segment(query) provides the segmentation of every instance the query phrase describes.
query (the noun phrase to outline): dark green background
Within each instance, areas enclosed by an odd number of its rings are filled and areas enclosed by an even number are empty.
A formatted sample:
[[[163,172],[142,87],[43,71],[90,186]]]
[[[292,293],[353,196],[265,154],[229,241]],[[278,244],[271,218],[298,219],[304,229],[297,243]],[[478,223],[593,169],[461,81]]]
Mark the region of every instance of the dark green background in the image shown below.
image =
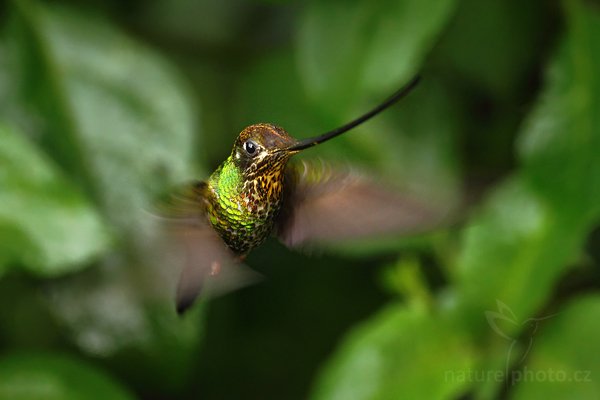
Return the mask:
[[[594,1],[439,0],[317,1],[53,1],[15,0],[1,5],[0,70],[0,399],[202,398],[230,399],[451,399],[455,398],[590,399],[600,398],[600,234],[600,6]],[[172,266],[158,262],[151,210],[161,196],[188,180],[205,178],[227,155],[238,132],[253,122],[274,122],[299,138],[315,135],[348,121],[389,95],[420,71],[424,80],[412,95],[371,122],[304,155],[352,163],[376,173],[399,188],[449,202],[465,189],[472,204],[456,222],[420,236],[339,245],[304,254],[291,252],[273,239],[251,254],[246,262],[267,278],[261,283],[200,303],[182,319],[175,314],[168,282],[175,279]]]

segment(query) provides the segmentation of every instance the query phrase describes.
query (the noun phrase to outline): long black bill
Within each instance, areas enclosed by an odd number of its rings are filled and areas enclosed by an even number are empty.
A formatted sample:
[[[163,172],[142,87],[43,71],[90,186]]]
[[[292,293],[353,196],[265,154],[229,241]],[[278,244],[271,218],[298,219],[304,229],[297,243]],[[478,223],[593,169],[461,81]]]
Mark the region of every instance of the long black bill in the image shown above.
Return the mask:
[[[287,148],[288,151],[299,151],[313,146],[322,143],[346,132],[367,121],[392,105],[410,93],[419,82],[421,78],[417,75],[407,84],[375,108],[354,120],[344,125],[333,130],[318,136],[302,140],[292,146]]]

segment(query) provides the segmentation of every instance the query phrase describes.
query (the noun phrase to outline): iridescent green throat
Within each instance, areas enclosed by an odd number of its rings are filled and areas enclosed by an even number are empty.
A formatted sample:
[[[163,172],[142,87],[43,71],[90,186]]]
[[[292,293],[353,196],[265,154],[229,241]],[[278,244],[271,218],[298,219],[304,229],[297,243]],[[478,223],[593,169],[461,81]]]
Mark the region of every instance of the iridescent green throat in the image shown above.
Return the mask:
[[[235,149],[233,154],[212,174],[208,182],[208,199],[207,214],[212,225],[219,233],[229,248],[238,254],[243,255],[260,244],[267,238],[273,227],[274,222],[280,211],[282,200],[284,170],[287,157],[265,158],[242,168],[236,161],[236,154]]]

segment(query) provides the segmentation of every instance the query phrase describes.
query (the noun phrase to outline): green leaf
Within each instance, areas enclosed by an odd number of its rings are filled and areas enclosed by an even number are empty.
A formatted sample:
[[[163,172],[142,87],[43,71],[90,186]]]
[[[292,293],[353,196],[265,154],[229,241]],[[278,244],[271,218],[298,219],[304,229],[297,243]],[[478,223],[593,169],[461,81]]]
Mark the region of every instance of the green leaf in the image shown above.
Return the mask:
[[[169,350],[171,358],[186,350],[190,351],[201,337],[201,325],[191,314],[181,319],[175,312],[171,297],[166,300],[166,294],[159,300],[157,295],[152,299],[143,298],[140,290],[127,281],[125,274],[111,271],[106,267],[97,269],[86,276],[78,276],[69,281],[58,283],[49,287],[49,302],[55,315],[63,324],[65,329],[72,337],[74,342],[87,353],[99,356],[111,356],[126,348],[151,348],[155,351],[160,351],[163,346]],[[196,314],[202,314],[202,306]],[[125,269],[125,265],[120,264],[121,269]]]
[[[587,399],[600,398],[600,383],[597,376],[600,371],[600,343],[598,339],[600,335],[600,298],[597,294],[572,301],[555,316],[543,323],[540,334],[532,337],[533,343],[531,353],[522,368],[514,371],[511,378],[516,386],[511,397],[515,399],[545,399],[549,400],[570,398]]]
[[[485,325],[485,311],[495,311],[498,300],[507,305],[515,315],[524,320],[540,306],[550,293],[553,285],[565,268],[565,263],[577,253],[583,239],[582,234],[562,230],[545,202],[516,176],[499,187],[486,204],[485,208],[466,229],[459,271],[459,294],[474,321],[474,325],[484,328],[484,332],[490,335],[491,329]]]
[[[471,349],[457,326],[450,320],[431,315],[418,308],[408,308],[398,305],[392,305],[361,326],[352,331],[350,335],[327,364],[318,381],[312,399],[396,399],[400,398],[415,399],[437,399],[454,398],[463,392],[465,384],[462,373],[473,361]]]
[[[198,346],[203,337],[205,306],[196,307],[183,317],[175,313],[173,286],[177,276],[164,265],[160,274],[148,265],[130,265],[135,261],[114,257],[90,270],[46,285],[46,305],[62,328],[64,337],[84,353],[96,357],[116,360],[114,368],[130,380],[134,380],[149,391],[156,387],[168,387],[172,390],[180,390],[196,357]],[[155,376],[152,382],[148,382],[148,376]]]
[[[600,68],[600,14],[597,9],[583,6],[578,1],[569,1],[567,9],[568,33],[561,45],[557,55],[549,67],[547,78],[547,86],[525,129],[519,148],[525,167],[526,175],[534,188],[546,197],[560,217],[570,224],[588,226],[600,219],[600,122],[600,78],[597,73]]]
[[[28,353],[14,353],[0,357],[0,399],[27,400],[41,399],[48,400],[79,399],[83,400],[102,399],[134,399],[133,395],[120,385],[112,378],[99,369],[80,360],[60,354]]]
[[[46,129],[38,133],[50,152],[67,171],[78,178],[99,203],[112,222],[132,239],[142,231],[143,221],[149,219],[145,213],[156,194],[174,182],[191,178],[190,165],[195,120],[186,91],[175,70],[160,57],[122,34],[110,25],[96,17],[76,12],[54,5],[43,5],[34,1],[14,2],[14,17],[11,31],[14,48],[19,60],[18,68],[22,93],[36,108],[46,123]]]
[[[354,98],[363,99],[370,95],[390,92],[416,73],[454,9],[455,1],[450,0],[352,1],[332,1],[314,0],[309,3],[301,21],[298,34],[298,56],[300,71],[309,95],[327,110],[341,109],[346,111]]]
[[[600,61],[597,37],[600,33],[600,19],[597,13],[580,6],[570,6],[569,11],[569,31],[549,69],[543,93],[522,132],[520,146],[523,165],[518,174],[500,187],[491,197],[483,212],[471,222],[466,232],[461,263],[459,292],[472,322],[489,333],[485,325],[484,311],[494,310],[498,300],[506,304],[519,319],[526,320],[546,301],[558,279],[572,261],[580,255],[587,236],[600,216],[600,158],[597,153],[600,146],[600,122],[597,111],[600,107],[600,80],[591,72],[600,69]]]
[[[47,158],[22,135],[4,126],[0,126],[0,207],[0,267],[9,263],[24,267],[34,273],[44,276],[54,276],[82,268],[86,262],[97,256],[106,249],[109,243],[107,233],[96,211]]]
[[[196,118],[188,92],[177,71],[160,56],[131,39],[97,16],[78,12],[60,5],[25,0],[14,3],[9,35],[15,65],[12,73],[19,81],[21,94],[31,115],[42,122],[39,129],[28,130],[32,137],[38,138],[47,151],[95,200],[126,242],[121,249],[103,260],[93,270],[46,284],[47,305],[74,345],[87,354],[106,358],[117,357],[124,374],[133,375],[147,373],[158,378],[146,386],[181,386],[192,361],[201,326],[197,318],[186,319],[185,324],[175,314],[171,291],[177,270],[152,258],[162,249],[152,234],[157,221],[149,213],[157,196],[173,184],[192,179],[191,166]],[[149,243],[156,253],[145,253]]]

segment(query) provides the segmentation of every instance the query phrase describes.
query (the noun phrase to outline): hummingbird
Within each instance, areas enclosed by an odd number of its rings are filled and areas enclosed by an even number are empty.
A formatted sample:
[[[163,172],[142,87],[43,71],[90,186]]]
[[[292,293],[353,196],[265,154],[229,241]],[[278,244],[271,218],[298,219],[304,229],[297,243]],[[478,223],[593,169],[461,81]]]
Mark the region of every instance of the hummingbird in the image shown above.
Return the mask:
[[[321,135],[302,140],[295,139],[282,128],[271,123],[257,123],[242,130],[235,141],[230,155],[206,180],[193,183],[174,202],[169,221],[170,230],[184,247],[185,258],[177,289],[176,308],[180,314],[192,305],[207,282],[241,263],[250,251],[257,247],[273,233],[289,248],[299,248],[315,243],[356,238],[381,233],[417,231],[426,222],[435,220],[438,216],[423,204],[379,185],[374,181],[347,168],[336,168],[324,162],[290,162],[291,157],[304,150],[325,142],[350,130],[375,116],[411,92],[421,79],[417,76],[393,95],[365,114],[342,126]]]

